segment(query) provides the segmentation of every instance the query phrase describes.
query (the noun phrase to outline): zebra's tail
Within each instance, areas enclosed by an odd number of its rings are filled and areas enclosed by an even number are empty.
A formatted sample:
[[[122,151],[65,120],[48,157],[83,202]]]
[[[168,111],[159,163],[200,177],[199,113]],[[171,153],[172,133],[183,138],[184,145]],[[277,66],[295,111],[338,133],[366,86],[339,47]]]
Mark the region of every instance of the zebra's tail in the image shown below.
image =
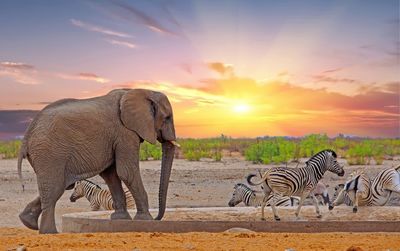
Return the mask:
[[[262,177],[260,181],[260,182],[253,183],[251,180],[252,178],[258,176],[255,174],[249,174],[246,179],[247,179],[248,184],[252,186],[255,186],[260,185],[265,181],[265,177]]]

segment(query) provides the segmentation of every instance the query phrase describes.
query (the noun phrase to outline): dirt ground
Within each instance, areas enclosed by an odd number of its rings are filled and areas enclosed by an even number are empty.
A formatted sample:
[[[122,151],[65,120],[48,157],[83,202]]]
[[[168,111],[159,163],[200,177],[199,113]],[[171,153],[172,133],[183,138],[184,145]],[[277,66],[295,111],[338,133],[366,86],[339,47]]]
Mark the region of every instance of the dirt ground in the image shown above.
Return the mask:
[[[36,178],[32,169],[26,160],[23,165],[23,175],[25,183],[25,192],[22,192],[16,169],[16,160],[0,160],[0,216],[0,249],[16,248],[19,244],[23,244],[31,249],[41,250],[45,248],[56,249],[74,249],[79,248],[86,250],[90,249],[103,250],[107,249],[134,250],[143,250],[164,248],[172,250],[179,249],[225,249],[250,249],[259,250],[266,246],[280,250],[291,248],[298,250],[311,249],[338,250],[344,250],[353,245],[361,247],[366,250],[400,250],[400,234],[346,234],[342,233],[322,234],[242,234],[222,233],[218,234],[204,233],[172,234],[121,233],[109,234],[77,234],[72,238],[70,234],[62,234],[55,236],[41,236],[23,227],[18,218],[18,214],[28,202],[37,196],[37,189]],[[240,158],[224,158],[221,163],[208,160],[193,162],[177,159],[174,163],[168,195],[167,207],[217,207],[226,206],[233,191],[233,185],[239,182],[246,183],[245,178],[251,172],[255,173],[257,169],[264,169],[270,167],[266,165],[255,165]],[[147,161],[141,163],[141,171],[146,190],[148,194],[150,207],[157,208],[158,204],[158,190],[160,170],[160,161]],[[371,177],[383,169],[399,164],[400,158],[390,161],[384,161],[384,165],[376,166],[345,166],[346,175],[342,177],[327,172],[322,181],[329,186],[331,197],[335,185],[344,181],[351,172],[363,168]],[[56,213],[57,226],[60,231],[61,215],[66,213],[90,211],[89,202],[83,198],[74,203],[68,201],[72,191],[66,191],[57,204]],[[387,206],[400,206],[400,195],[393,195]],[[95,176],[92,180],[105,187],[103,180]],[[398,217],[398,212],[394,211],[389,218]],[[384,220],[385,215],[378,215]],[[349,207],[349,215],[353,214]],[[339,160],[344,164],[345,160]]]
[[[138,250],[257,250],[353,250],[400,250],[400,233],[322,233],[308,234],[276,233],[248,233],[244,232],[236,233],[187,233],[183,234],[163,233],[99,233],[44,235],[39,235],[34,231],[11,228],[2,228],[0,231],[0,250],[16,250],[17,247],[24,246],[28,250]]]

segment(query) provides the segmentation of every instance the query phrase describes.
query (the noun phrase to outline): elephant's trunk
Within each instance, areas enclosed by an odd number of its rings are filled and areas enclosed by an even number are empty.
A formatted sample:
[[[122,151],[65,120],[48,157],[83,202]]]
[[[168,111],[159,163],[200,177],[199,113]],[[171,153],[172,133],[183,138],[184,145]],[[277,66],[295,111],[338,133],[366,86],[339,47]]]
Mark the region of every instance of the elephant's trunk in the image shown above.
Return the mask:
[[[175,146],[171,142],[167,141],[163,143],[162,144],[162,153],[161,174],[160,178],[159,195],[159,212],[155,220],[161,220],[164,215],[166,207],[167,192],[168,188],[172,165],[175,151]]]

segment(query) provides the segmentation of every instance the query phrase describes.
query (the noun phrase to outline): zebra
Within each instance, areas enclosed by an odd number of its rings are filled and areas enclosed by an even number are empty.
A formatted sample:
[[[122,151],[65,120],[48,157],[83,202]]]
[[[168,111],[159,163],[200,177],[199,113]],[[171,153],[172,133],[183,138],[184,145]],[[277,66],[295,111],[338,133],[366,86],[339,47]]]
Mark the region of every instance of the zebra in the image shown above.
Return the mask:
[[[261,206],[265,197],[263,193],[253,190],[249,187],[242,183],[237,183],[234,187],[234,191],[231,199],[228,203],[229,207],[233,207],[242,202],[247,206],[252,206],[256,207]],[[294,197],[283,196],[278,199],[275,206],[293,206],[298,205],[299,199],[300,198]],[[267,199],[266,206],[270,206],[270,201],[273,196],[271,194]]]
[[[344,185],[345,184],[341,183],[337,185],[336,185],[334,189],[335,190],[334,193],[332,200],[333,201],[329,203],[329,210],[331,210],[335,207],[333,205],[337,206],[338,205],[344,204],[348,206],[353,206],[353,202],[348,193],[346,192],[342,192],[343,188],[344,190]]]
[[[295,214],[298,219],[299,215],[299,212],[306,197],[310,195],[313,200],[318,218],[322,217],[320,213],[317,200],[315,196],[312,192],[315,188],[318,182],[327,170],[337,174],[339,176],[343,176],[344,172],[343,167],[340,166],[336,159],[337,155],[334,151],[328,149],[317,153],[306,162],[306,166],[300,168],[278,167],[274,167],[266,171],[262,177],[261,181],[254,183],[250,180],[257,175],[252,174],[248,175],[247,180],[250,185],[259,185],[266,181],[267,185],[263,189],[266,198],[272,193],[273,195],[290,196],[300,196],[300,201]],[[271,205],[275,220],[278,221],[280,220],[275,207],[277,197],[273,197],[271,201]],[[265,202],[262,205],[262,219],[264,219],[264,212]]]
[[[400,165],[395,168],[390,168],[383,170],[377,174],[372,181],[363,171],[357,171],[351,175],[350,179],[345,183],[344,188],[340,193],[347,193],[353,203],[353,211],[355,214],[358,210],[358,206],[382,206],[386,204],[389,200],[392,192],[400,193]],[[334,201],[331,208],[339,204],[337,201]]]
[[[325,205],[330,203],[329,194],[327,189],[329,186],[324,184],[323,182],[319,181],[312,192],[310,192],[316,197],[318,201],[321,205]],[[312,195],[310,194],[309,198],[310,196],[312,199]]]
[[[112,197],[110,191],[106,189],[103,189],[98,185],[88,180],[82,180],[75,183],[74,190],[70,197],[70,201],[73,202],[85,196],[88,201],[90,202],[90,206],[92,211],[98,211],[101,207],[105,210],[114,210],[114,206]],[[133,209],[135,204],[132,195],[128,189],[124,188],[125,195],[127,208]]]

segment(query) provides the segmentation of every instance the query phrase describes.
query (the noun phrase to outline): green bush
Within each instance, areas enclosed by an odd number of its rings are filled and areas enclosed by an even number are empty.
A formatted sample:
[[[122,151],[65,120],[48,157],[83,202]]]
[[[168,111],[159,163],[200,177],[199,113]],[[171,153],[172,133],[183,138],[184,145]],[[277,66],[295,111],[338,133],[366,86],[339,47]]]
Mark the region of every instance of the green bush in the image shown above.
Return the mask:
[[[332,146],[329,142],[329,137],[325,134],[312,134],[306,136],[300,140],[300,156],[308,158],[325,149],[332,148]]]
[[[347,138],[342,135],[338,137],[331,139],[325,134],[311,134],[301,138],[267,137],[254,139],[244,138],[235,139],[222,135],[220,137],[201,139],[179,139],[178,142],[182,147],[177,150],[182,152],[184,158],[193,161],[198,161],[202,158],[208,158],[218,161],[222,161],[223,153],[240,152],[246,159],[255,163],[261,163],[265,164],[274,163],[286,163],[292,160],[296,161],[300,158],[309,158],[318,152],[324,149],[331,149],[336,151],[339,156],[345,157],[350,165],[356,164],[361,165],[370,164],[373,159],[376,164],[382,164],[384,160],[400,155],[400,139],[371,139]],[[140,160],[147,160],[151,159],[158,160],[162,158],[161,145],[158,143],[154,145],[147,142],[143,142],[140,147]],[[20,140],[0,142],[0,155],[5,158],[17,158],[21,144]]]
[[[261,163],[265,164],[276,163],[286,163],[292,159],[296,159],[296,151],[297,147],[295,142],[286,140],[278,137],[278,138],[269,139],[260,141],[257,143],[249,146],[245,152],[245,156],[246,160],[252,161],[254,163]]]
[[[17,158],[18,156],[21,145],[22,142],[19,140],[13,140],[11,141],[6,141],[0,142],[0,155],[7,159],[13,158]]]
[[[159,160],[162,158],[162,154],[161,145],[162,144],[158,143],[154,145],[149,143],[145,141],[140,146],[140,148],[139,157],[141,161],[145,161],[151,159],[155,160]]]
[[[370,164],[373,158],[377,164],[382,164],[384,157],[384,152],[385,146],[382,141],[378,140],[373,140],[367,139],[369,140],[364,140],[355,144],[353,144],[347,152],[346,156],[349,164],[352,165],[361,165]]]

